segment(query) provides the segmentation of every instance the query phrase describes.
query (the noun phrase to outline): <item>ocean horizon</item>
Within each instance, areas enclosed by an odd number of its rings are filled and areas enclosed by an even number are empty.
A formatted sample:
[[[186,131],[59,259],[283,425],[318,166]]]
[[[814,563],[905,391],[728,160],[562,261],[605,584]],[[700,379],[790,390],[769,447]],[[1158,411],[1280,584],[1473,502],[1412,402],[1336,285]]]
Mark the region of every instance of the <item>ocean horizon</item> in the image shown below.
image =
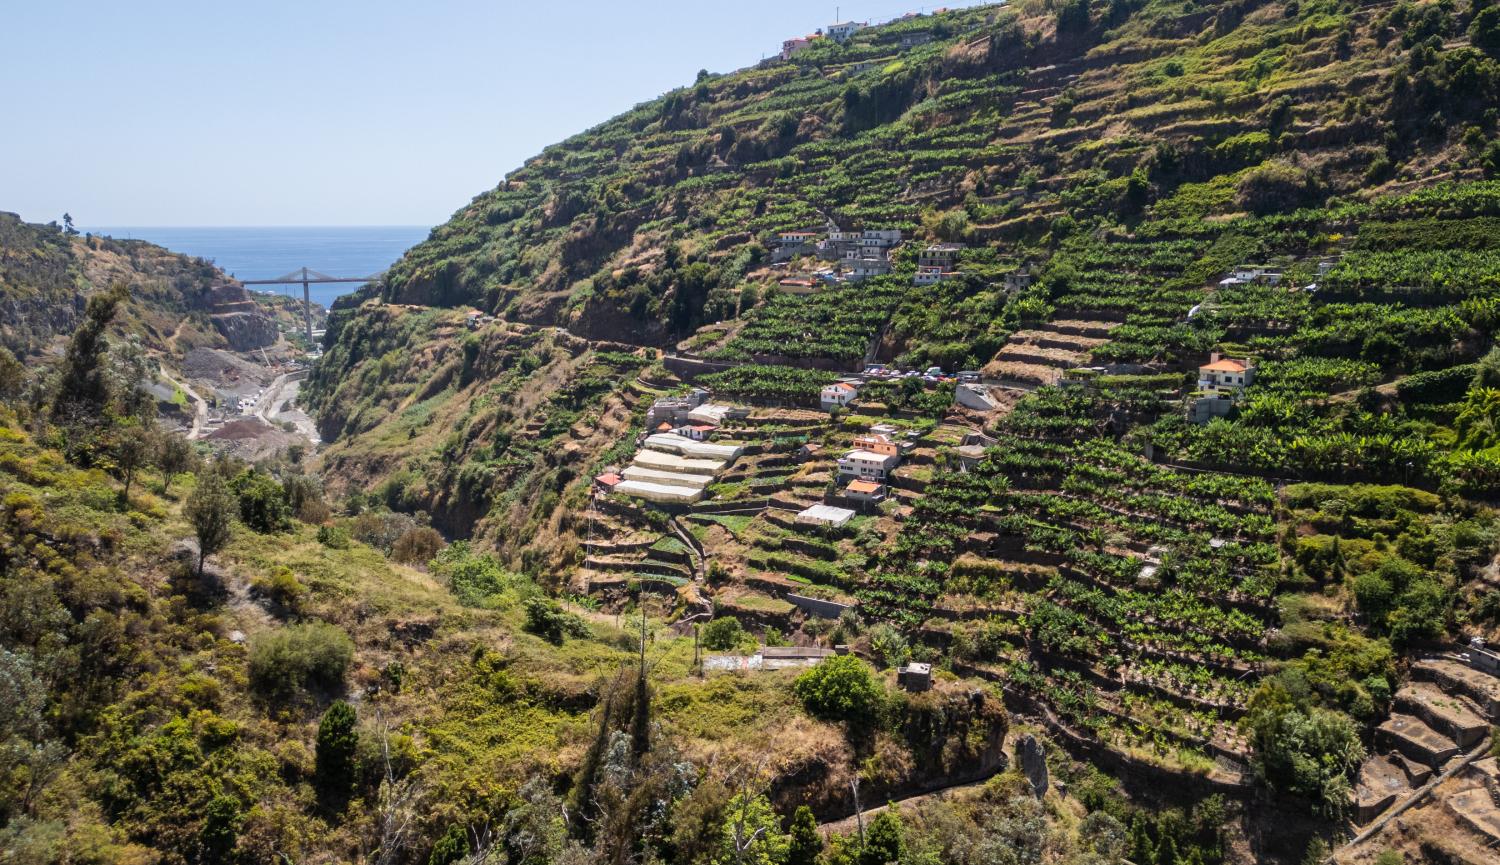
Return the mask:
[[[80,226],[78,230],[121,239],[142,239],[177,252],[210,260],[229,275],[241,280],[277,278],[305,267],[336,277],[371,277],[384,271],[414,245],[428,237],[428,226]],[[311,300],[328,307],[334,299],[360,288],[360,282],[311,285]],[[300,285],[260,285],[252,289],[300,296]]]

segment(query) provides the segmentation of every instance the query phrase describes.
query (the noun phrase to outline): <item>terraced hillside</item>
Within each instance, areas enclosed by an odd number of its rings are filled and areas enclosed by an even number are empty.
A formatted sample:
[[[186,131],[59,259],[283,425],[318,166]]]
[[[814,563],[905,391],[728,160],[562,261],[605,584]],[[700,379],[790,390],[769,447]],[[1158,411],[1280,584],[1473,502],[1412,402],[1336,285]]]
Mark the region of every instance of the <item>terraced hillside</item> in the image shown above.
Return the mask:
[[[560,596],[619,612],[653,593],[670,598],[675,626],[749,630],[768,648],[845,645],[881,666],[933,663],[937,677],[1002,694],[1012,712],[1072,755],[1126,780],[1136,796],[1233,801],[1242,848],[1208,857],[1299,861],[1313,843],[1359,840],[1338,856],[1364,862],[1387,847],[1416,855],[1438,843],[1398,817],[1458,799],[1459,859],[1488,844],[1475,773],[1495,715],[1481,643],[1500,637],[1495,501],[1500,484],[1500,285],[1497,20],[1482,4],[1120,2],[983,7],[903,20],[672,92],[544,152],[459,212],[372,288],[338,305],[309,395],[330,445],[321,458],[332,488],[353,504],[428,515],[447,536],[475,539]],[[654,502],[628,473],[673,430],[742,449],[705,482],[656,457]],[[657,416],[664,400],[694,398],[726,410],[714,425]],[[847,459],[867,447],[890,448],[900,466],[864,476]],[[844,242],[879,247],[893,230],[903,236],[887,257],[829,254]],[[722,668],[752,664],[740,640],[714,640]],[[829,411],[822,390],[843,377],[859,394]],[[1162,861],[1154,840],[1130,849],[1133,861]],[[952,252],[953,271],[919,263]]]

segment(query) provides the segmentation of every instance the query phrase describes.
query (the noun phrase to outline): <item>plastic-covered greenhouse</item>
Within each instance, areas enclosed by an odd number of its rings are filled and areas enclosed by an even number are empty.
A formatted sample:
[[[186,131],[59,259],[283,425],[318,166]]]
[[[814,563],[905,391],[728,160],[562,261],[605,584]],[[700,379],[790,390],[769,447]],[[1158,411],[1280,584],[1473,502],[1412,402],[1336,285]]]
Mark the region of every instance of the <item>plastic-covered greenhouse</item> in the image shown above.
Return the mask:
[[[649,436],[645,441],[646,448],[678,454],[686,457],[722,460],[731,462],[741,456],[742,448],[736,445],[728,445],[694,441],[686,437],[670,433],[660,433]]]
[[[615,485],[614,492],[663,504],[691,504],[701,500],[705,494],[702,487],[675,486],[631,480],[627,480]]]
[[[712,475],[725,469],[725,462],[717,459],[689,459],[675,454],[652,450],[642,450],[635,455],[634,463],[641,467],[673,472]]]
[[[707,486],[714,479],[708,475],[673,472],[638,466],[630,466],[622,471],[621,475],[628,480],[676,486],[697,487]]]

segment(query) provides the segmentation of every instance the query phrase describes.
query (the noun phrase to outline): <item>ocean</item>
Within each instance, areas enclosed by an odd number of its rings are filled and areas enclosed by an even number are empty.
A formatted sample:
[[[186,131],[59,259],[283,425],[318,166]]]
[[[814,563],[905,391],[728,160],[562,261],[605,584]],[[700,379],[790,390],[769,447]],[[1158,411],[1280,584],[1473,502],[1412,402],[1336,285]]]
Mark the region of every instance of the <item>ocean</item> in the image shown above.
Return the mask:
[[[267,279],[280,277],[304,267],[336,277],[363,277],[378,274],[395,262],[408,248],[425,239],[430,229],[419,226],[211,227],[80,227],[80,230],[122,239],[144,239],[180,253],[209,259],[227,273],[240,279]],[[357,290],[359,283],[312,284],[310,299],[326,307],[338,296]],[[300,284],[293,286],[249,286],[253,289],[300,295]]]

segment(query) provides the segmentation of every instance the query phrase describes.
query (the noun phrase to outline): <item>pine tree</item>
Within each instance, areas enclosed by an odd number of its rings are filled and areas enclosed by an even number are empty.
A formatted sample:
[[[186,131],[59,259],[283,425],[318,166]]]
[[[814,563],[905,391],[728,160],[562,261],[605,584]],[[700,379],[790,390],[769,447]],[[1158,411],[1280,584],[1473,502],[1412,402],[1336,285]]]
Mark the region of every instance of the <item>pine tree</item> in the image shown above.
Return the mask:
[[[1151,840],[1144,818],[1138,813],[1131,819],[1129,830],[1129,847],[1132,860],[1139,865],[1152,865],[1156,862],[1155,853],[1155,848]]]
[[[206,863],[228,862],[237,841],[237,834],[241,818],[239,802],[231,796],[221,794],[210,801],[205,810],[203,823],[198,836],[200,853],[199,861]]]
[[[89,298],[83,322],[73,334],[66,352],[52,406],[51,417],[54,422],[69,427],[98,427],[106,418],[110,400],[109,382],[104,361],[107,346],[106,331],[115,317],[119,307],[128,297],[128,289],[118,284],[107,291],[98,293]]]
[[[200,474],[197,485],[185,503],[185,513],[194,528],[199,545],[198,574],[202,574],[206,558],[222,549],[229,539],[233,515],[238,504],[218,470],[210,470]]]
[[[894,805],[888,807],[875,818],[866,834],[865,842],[857,857],[857,865],[886,865],[900,861],[905,853],[903,824]]]
[[[341,699],[333,703],[322,718],[317,734],[315,756],[315,781],[325,803],[335,808],[340,808],[351,792],[354,786],[358,737],[355,709]]]
[[[790,841],[786,865],[814,865],[823,849],[823,841],[817,830],[817,822],[809,806],[803,805],[798,807],[794,813],[790,828]]]

